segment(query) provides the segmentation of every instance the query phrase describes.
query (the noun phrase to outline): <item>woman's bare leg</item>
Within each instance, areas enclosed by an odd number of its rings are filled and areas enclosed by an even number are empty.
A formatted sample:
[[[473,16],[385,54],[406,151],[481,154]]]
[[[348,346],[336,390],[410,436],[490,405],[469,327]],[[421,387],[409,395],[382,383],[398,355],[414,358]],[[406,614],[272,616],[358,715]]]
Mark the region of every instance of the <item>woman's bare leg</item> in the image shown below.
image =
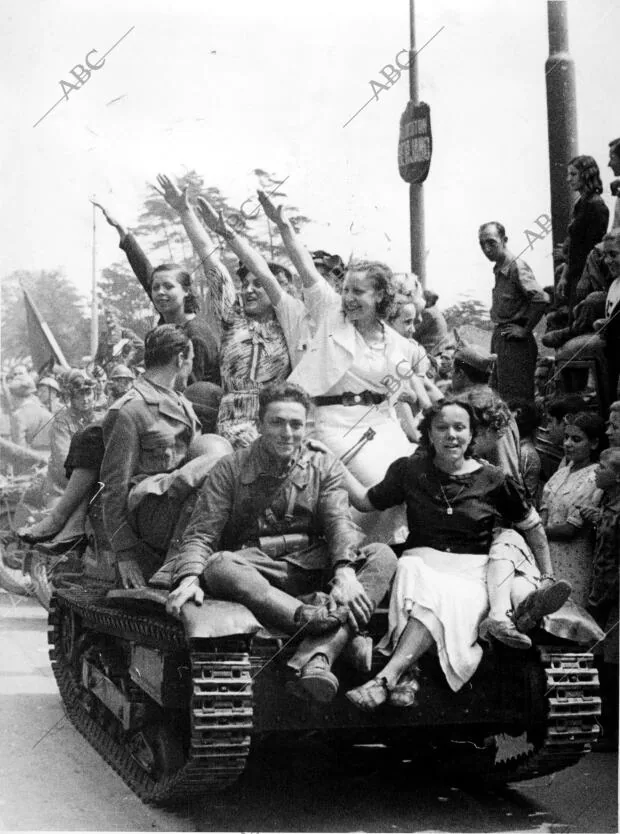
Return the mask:
[[[410,618],[398,641],[397,645],[390,659],[382,671],[376,677],[386,679],[388,688],[396,684],[402,675],[412,667],[419,657],[423,655],[434,644],[434,639],[426,627],[418,619]]]
[[[490,559],[487,566],[487,576],[486,580],[490,606],[489,617],[495,620],[508,620],[507,612],[512,608],[511,597],[511,591],[515,574],[513,562],[507,559]]]

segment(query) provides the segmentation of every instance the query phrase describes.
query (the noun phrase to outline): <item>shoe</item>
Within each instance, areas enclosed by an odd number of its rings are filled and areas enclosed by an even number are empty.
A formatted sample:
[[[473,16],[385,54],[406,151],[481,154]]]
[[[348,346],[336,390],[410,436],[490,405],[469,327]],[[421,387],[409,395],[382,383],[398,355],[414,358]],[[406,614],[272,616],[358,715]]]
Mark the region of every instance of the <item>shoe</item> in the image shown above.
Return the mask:
[[[304,630],[305,634],[312,636],[320,636],[335,631],[346,621],[347,615],[346,609],[342,609],[338,614],[329,612],[327,607],[323,605],[321,606],[302,604],[296,610],[294,616],[294,621],[296,628]]]
[[[569,340],[572,336],[571,327],[566,327],[556,330],[550,331],[543,335],[541,341],[546,347],[553,348],[559,348]]]
[[[387,702],[389,696],[389,692],[386,679],[381,677],[372,679],[363,685],[345,693],[347,699],[360,709],[369,712],[373,711]]]
[[[299,687],[305,691],[313,700],[322,703],[329,703],[336,697],[339,686],[338,678],[331,672],[329,661],[326,655],[320,653],[313,656],[301,669],[297,682]]]
[[[532,647],[532,640],[526,635],[521,633],[510,619],[496,619],[488,617],[480,624],[479,631],[479,637],[482,639],[488,639],[488,635],[490,635],[499,641],[513,648],[526,650]]]
[[[357,671],[367,674],[371,673],[373,646],[373,641],[370,635],[357,634],[350,639],[341,655],[344,660]]]
[[[514,622],[519,631],[528,631],[534,628],[543,617],[560,609],[569,598],[572,590],[571,586],[566,580],[555,580],[550,584],[530,593],[517,607],[514,616]]]
[[[415,676],[414,672],[411,671],[404,674],[400,679],[398,683],[389,690],[389,696],[388,701],[389,705],[402,708],[408,708],[414,705],[417,699],[417,694],[419,690],[419,683]]]
[[[16,532],[17,536],[23,541],[28,544],[34,544],[48,541],[55,537],[60,531],[63,525],[58,523],[52,515],[47,515],[37,523],[19,528]]]

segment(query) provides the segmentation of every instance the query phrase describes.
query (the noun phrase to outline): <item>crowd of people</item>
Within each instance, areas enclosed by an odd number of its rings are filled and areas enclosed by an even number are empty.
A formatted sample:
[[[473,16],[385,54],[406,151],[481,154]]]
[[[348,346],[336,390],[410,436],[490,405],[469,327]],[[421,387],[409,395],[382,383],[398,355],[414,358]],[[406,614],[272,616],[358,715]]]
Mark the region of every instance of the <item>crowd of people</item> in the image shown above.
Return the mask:
[[[190,272],[176,264],[151,265],[135,236],[100,206],[160,318],[143,343],[111,308],[93,367],[38,379],[20,371],[7,385],[14,442],[49,449],[46,515],[19,532],[25,542],[70,545],[80,540],[89,500],[100,491],[107,539],[116,557],[119,583],[130,590],[150,583],[169,588],[168,610],[177,616],[184,604],[203,604],[204,594],[244,603],[262,623],[303,638],[290,662],[292,693],[328,702],[340,688],[331,666],[340,654],[361,671],[370,672],[367,625],[376,606],[389,597],[389,629],[379,647],[389,658],[381,672],[346,695],[360,709],[413,705],[418,690],[417,659],[432,648],[450,687],[456,691],[473,677],[482,655],[481,641],[495,639],[517,649],[528,649],[539,624],[561,636],[563,608],[581,611],[583,642],[601,642],[607,686],[613,688],[618,662],[618,557],[620,550],[620,401],[612,403],[607,423],[578,394],[549,401],[533,329],[552,306],[527,264],[508,250],[505,226],[495,220],[479,226],[480,249],[494,264],[492,353],[454,339],[437,307],[437,295],[423,289],[414,274],[395,274],[384,262],[351,260],[305,249],[284,210],[259,191],[261,208],[280,234],[292,267],[269,261],[201,196],[194,202],[166,176],[158,176],[160,195],[180,218],[208,285],[207,303],[201,311]],[[592,321],[613,347],[620,278],[620,225],[607,232],[598,171],[591,157],[578,157],[569,163],[569,180],[579,195],[565,248],[566,263],[556,289],[555,322],[565,313],[570,337],[580,316],[578,289],[596,248],[608,282],[604,322]],[[542,418],[565,454],[556,472],[546,479],[533,439]],[[240,261],[235,276],[228,271],[216,240],[222,241]],[[620,151],[619,139],[610,146],[614,173]],[[617,710],[617,695],[611,695],[607,708]]]

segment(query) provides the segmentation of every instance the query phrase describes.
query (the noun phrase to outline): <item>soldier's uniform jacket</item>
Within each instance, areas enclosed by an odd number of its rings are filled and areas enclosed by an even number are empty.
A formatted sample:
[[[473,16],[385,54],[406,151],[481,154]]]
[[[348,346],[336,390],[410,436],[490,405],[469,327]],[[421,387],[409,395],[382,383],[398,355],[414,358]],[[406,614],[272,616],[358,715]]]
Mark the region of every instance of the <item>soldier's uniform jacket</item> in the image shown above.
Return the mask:
[[[29,447],[38,450],[50,451],[50,432],[53,416],[51,412],[43,406],[38,397],[31,395],[23,399],[11,415],[11,438],[17,445]]]
[[[354,562],[363,535],[351,518],[347,493],[344,488],[344,466],[332,455],[302,447],[286,474],[275,474],[273,462],[259,438],[250,446],[225,457],[214,466],[203,484],[191,519],[173,563],[173,584],[177,584],[184,576],[201,574],[210,556],[217,551],[260,546],[260,536],[281,535],[290,532],[307,532],[310,538],[310,546],[282,557],[304,569],[321,570]]]
[[[139,539],[129,522],[128,498],[131,487],[149,475],[170,472],[180,467],[186,460],[189,447],[196,436],[200,434],[200,425],[189,401],[182,395],[154,383],[145,378],[138,379],[133,388],[111,406],[102,425],[105,452],[101,468],[101,479],[103,483],[103,508],[106,531],[114,551],[128,550],[137,546]]]

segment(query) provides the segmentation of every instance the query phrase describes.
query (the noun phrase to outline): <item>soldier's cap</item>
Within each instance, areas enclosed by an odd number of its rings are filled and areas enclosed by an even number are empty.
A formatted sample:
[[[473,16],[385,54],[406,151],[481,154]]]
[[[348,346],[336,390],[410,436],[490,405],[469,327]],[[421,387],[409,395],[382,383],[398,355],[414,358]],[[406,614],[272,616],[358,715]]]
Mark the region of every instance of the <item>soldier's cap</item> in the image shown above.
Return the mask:
[[[459,362],[482,373],[490,373],[494,363],[498,355],[490,353],[475,345],[469,344],[460,344],[454,355],[454,361]]]
[[[108,379],[124,378],[133,379],[135,378],[131,370],[126,366],[120,363],[113,366],[108,375]]]
[[[41,386],[46,386],[56,391],[56,392],[60,392],[60,387],[57,381],[52,377],[42,377],[37,384],[37,388]]]
[[[64,378],[63,383],[63,387],[70,395],[82,390],[94,388],[96,385],[96,381],[87,375],[84,371],[77,369],[71,369]]]

